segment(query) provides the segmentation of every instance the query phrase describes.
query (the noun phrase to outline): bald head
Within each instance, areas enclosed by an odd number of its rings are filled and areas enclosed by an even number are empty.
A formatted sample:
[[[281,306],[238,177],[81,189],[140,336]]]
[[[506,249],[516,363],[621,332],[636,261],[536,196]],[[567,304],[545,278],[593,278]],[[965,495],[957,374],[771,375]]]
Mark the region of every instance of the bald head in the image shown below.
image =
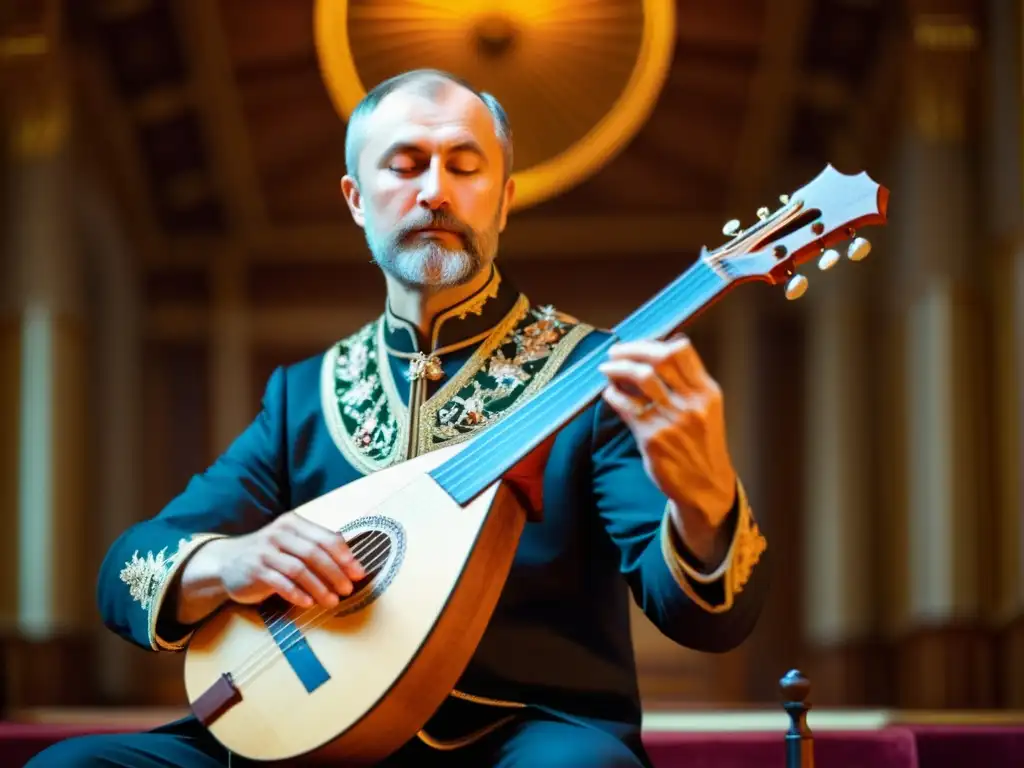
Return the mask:
[[[403,73],[384,81],[367,93],[350,115],[346,128],[345,151],[346,172],[358,180],[359,163],[366,140],[366,133],[373,115],[388,97],[398,92],[413,94],[433,102],[451,98],[459,91],[466,92],[481,103],[490,115],[494,134],[501,144],[505,179],[511,174],[513,163],[512,132],[506,113],[496,98],[487,92],[478,91],[463,79],[444,71],[433,69],[419,69]]]

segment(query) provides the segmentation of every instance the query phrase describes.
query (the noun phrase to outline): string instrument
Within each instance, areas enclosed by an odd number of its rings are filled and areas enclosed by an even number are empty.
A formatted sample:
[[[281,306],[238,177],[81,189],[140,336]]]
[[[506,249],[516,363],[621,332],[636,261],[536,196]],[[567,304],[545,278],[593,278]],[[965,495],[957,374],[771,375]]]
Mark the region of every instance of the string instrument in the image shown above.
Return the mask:
[[[558,376],[529,402],[464,443],[434,451],[364,477],[299,507],[295,513],[343,534],[368,575],[335,609],[300,608],[274,597],[255,607],[228,603],[199,626],[186,649],[184,672],[188,700],[197,718],[231,752],[253,760],[277,761],[317,752],[349,764],[375,763],[393,752],[416,734],[450,694],[474,653],[506,581],[524,525],[532,516],[511,481],[518,469],[563,426],[599,396],[607,381],[597,368],[614,342],[666,337],[737,286],[754,281],[785,285],[787,298],[798,298],[806,288],[806,279],[795,270],[813,258],[826,270],[841,258],[833,246],[850,240],[847,257],[857,262],[869,253],[870,243],[855,234],[861,227],[886,224],[888,191],[865,174],[846,175],[829,166],[772,212],[762,209],[758,223],[741,232],[736,221],[725,228],[731,239],[713,251],[706,248],[685,272],[614,328],[612,338]]]

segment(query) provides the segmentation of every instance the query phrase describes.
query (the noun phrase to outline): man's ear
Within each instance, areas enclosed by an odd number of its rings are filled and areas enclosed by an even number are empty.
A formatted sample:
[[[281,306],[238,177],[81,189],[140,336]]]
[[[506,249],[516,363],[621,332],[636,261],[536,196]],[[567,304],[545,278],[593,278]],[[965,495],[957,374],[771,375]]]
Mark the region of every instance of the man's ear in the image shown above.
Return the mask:
[[[499,232],[503,232],[506,226],[508,214],[511,208],[515,193],[515,180],[511,176],[506,180],[503,196],[500,222],[499,227]]]
[[[340,183],[341,192],[348,206],[354,221],[358,226],[363,227],[365,222],[365,218],[362,205],[361,195],[357,180],[353,177],[349,175],[344,175]]]

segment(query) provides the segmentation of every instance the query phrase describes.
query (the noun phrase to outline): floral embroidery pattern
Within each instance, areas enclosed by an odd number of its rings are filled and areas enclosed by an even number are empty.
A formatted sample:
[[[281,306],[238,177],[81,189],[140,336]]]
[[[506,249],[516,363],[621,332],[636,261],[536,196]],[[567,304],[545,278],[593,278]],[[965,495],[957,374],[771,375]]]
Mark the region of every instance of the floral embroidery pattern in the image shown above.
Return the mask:
[[[179,554],[188,543],[188,539],[183,538],[179,541],[177,550],[169,556],[165,555],[167,546],[155,554],[151,551],[141,558],[137,549],[133,554],[132,559],[126,563],[119,574],[121,581],[128,586],[131,598],[140,603],[142,609],[148,611],[157,595],[162,584]]]
[[[437,410],[436,418],[428,427],[430,438],[429,449],[465,435],[501,417],[525,390],[527,385],[548,360],[554,348],[571,327],[570,323],[563,321],[551,305],[531,310],[528,320],[534,321],[521,324],[506,336],[484,367],[477,371],[469,382]]]
[[[466,438],[525,402],[550,379],[578,341],[591,330],[547,306],[530,309],[524,298],[520,309],[509,314],[459,372],[453,376],[420,408],[417,455]],[[405,454],[407,410],[391,376],[379,366],[388,364],[380,334],[385,320],[379,318],[333,348],[325,359],[323,409],[334,440],[348,460],[365,473],[388,466]]]
[[[373,342],[377,329],[377,321],[368,324],[351,337],[338,345],[333,372],[334,390],[344,429],[352,438],[358,451],[369,460],[375,462],[388,462],[397,447],[398,424],[381,383],[376,349]]]

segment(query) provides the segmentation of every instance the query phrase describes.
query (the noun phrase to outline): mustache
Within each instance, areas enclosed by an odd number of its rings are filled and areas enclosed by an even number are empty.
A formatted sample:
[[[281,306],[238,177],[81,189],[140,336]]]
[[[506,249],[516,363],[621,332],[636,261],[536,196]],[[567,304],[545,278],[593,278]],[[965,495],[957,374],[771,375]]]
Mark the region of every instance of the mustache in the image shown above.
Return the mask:
[[[460,220],[448,211],[442,210],[432,212],[423,217],[408,222],[395,233],[396,240],[400,242],[416,232],[425,229],[439,229],[451,232],[457,235],[467,244],[472,244],[472,231]]]

